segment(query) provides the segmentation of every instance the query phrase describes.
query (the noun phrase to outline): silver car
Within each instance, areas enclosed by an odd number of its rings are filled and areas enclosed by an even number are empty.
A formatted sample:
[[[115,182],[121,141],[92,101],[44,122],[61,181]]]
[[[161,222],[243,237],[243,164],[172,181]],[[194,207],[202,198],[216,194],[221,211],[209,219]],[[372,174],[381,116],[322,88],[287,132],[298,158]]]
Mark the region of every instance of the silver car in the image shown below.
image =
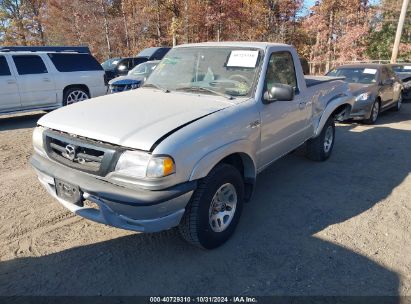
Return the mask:
[[[146,80],[151,74],[159,63],[158,59],[155,61],[149,61],[142,63],[138,65],[128,72],[128,74],[124,76],[120,76],[113,79],[109,81],[109,89],[110,93],[116,93],[136,89],[143,85]]]

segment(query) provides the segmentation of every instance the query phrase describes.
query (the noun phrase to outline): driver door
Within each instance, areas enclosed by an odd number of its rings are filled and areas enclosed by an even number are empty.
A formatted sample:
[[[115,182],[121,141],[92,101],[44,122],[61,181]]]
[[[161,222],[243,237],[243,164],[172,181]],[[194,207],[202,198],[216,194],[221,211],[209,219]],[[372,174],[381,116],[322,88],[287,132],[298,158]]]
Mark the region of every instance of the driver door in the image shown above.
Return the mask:
[[[261,110],[261,149],[259,153],[259,167],[261,168],[266,166],[283,155],[296,148],[306,140],[307,130],[307,118],[309,110],[307,106],[307,101],[299,92],[298,83],[295,71],[293,57],[290,52],[286,51],[272,52],[266,72],[264,92],[269,90],[274,83],[286,84],[295,88],[295,95],[293,100],[289,101],[284,101],[280,100],[266,104],[262,103]]]

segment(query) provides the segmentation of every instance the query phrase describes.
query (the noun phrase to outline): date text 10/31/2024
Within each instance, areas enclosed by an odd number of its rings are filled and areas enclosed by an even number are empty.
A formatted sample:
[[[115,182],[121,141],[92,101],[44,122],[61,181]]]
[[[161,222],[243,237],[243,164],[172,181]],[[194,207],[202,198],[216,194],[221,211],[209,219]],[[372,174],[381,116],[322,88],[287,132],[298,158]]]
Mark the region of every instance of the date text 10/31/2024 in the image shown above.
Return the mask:
[[[169,297],[150,297],[149,303],[258,303],[258,300],[254,297],[243,296],[227,297],[206,297],[208,296],[202,297],[201,296],[195,297],[189,297],[185,296],[181,297],[175,296]]]

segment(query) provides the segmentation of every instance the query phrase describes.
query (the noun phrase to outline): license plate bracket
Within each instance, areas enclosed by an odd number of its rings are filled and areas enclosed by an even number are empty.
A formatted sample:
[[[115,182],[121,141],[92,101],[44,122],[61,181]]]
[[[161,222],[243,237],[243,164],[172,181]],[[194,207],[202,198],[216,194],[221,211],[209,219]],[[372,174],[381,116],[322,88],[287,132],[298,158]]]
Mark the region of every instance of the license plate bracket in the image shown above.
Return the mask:
[[[57,196],[63,199],[64,200],[74,204],[78,206],[83,207],[84,205],[84,201],[83,194],[78,186],[71,184],[59,179],[55,179],[55,184],[56,192]]]

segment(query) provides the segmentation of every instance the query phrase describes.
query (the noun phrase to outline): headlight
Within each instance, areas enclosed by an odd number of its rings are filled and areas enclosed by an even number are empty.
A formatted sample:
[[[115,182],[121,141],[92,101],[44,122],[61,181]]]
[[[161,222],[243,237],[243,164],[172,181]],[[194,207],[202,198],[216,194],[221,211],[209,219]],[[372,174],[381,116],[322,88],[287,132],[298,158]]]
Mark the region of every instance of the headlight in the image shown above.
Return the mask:
[[[175,167],[174,162],[172,158],[168,156],[153,156],[147,153],[138,151],[125,151],[120,157],[117,163],[114,174],[133,178],[142,179],[147,177],[151,178],[155,178],[164,177],[173,173],[175,173]]]
[[[36,127],[33,132],[33,147],[35,151],[36,152],[41,155],[43,156],[47,156],[46,155],[44,148],[43,137],[44,128],[42,127]]]
[[[155,177],[153,178],[167,176],[171,174],[175,173],[175,167],[174,162],[172,158],[168,156],[162,156],[160,157],[154,157],[150,159],[147,170],[147,177]]]
[[[370,95],[368,92],[367,93],[363,93],[359,95],[355,98],[355,101],[364,101],[368,99]]]

